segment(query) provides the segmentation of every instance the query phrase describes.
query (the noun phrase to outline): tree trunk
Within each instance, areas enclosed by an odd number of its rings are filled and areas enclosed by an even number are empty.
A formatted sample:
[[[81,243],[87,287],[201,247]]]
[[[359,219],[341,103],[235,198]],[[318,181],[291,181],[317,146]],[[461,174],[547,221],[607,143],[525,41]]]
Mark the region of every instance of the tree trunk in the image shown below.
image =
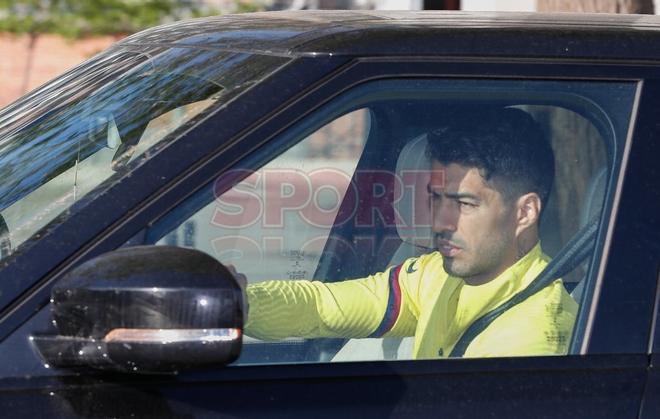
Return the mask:
[[[26,66],[24,71],[23,78],[21,86],[21,95],[26,94],[30,89],[30,82],[35,52],[36,44],[38,38],[38,34],[34,32],[29,32],[29,38],[27,55]]]

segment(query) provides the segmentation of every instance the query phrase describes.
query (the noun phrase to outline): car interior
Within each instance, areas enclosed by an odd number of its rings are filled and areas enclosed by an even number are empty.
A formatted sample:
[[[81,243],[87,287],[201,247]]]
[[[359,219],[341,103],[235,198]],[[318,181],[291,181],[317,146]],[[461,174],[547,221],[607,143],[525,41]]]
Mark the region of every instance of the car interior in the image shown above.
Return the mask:
[[[590,291],[594,285],[591,270],[597,258],[592,258],[596,228],[603,224],[599,217],[607,201],[606,193],[616,169],[613,157],[617,150],[617,138],[625,137],[627,131],[626,116],[615,118],[619,106],[627,106],[623,101],[610,101],[609,109],[593,103],[604,100],[598,86],[587,86],[582,93],[556,82],[523,83],[490,81],[483,86],[474,81],[453,82],[437,87],[432,81],[407,80],[373,82],[346,94],[305,118],[263,146],[259,152],[236,165],[245,171],[245,177],[262,167],[331,122],[354,111],[369,111],[362,154],[357,159],[356,174],[383,171],[401,176],[404,172],[423,173],[428,169],[429,162],[425,155],[427,133],[457,112],[477,112],[485,106],[511,106],[523,109],[532,114],[550,137],[555,154],[556,174],[554,186],[541,220],[540,233],[544,252],[552,257],[563,255],[552,270],[562,273],[565,287],[582,306],[577,326],[584,323],[590,302]],[[352,180],[362,208],[379,208],[380,212],[368,226],[352,222],[337,223],[330,231],[311,279],[331,282],[366,276],[400,263],[407,258],[431,251],[429,226],[407,223],[405,228],[394,221],[395,215],[409,221],[426,198],[423,178],[416,179],[423,187],[397,191],[395,177],[354,176]],[[246,339],[238,364],[341,361],[388,359],[410,359],[411,339],[341,339],[337,338],[305,339],[295,337],[276,342],[264,342]],[[174,244],[164,239],[170,234],[184,228],[185,223],[198,217],[215,199],[239,183],[242,179],[235,177],[225,183],[216,181],[193,195],[177,208],[169,212],[127,244]],[[338,206],[337,219],[350,212],[352,203],[345,200]],[[400,198],[386,206],[381,205],[383,196]],[[579,347],[580,333],[574,333],[573,352]],[[213,255],[214,249],[201,243],[197,247]],[[589,240],[583,238],[590,225]],[[376,196],[373,190],[382,190],[384,194]],[[199,219],[203,226],[209,220]]]

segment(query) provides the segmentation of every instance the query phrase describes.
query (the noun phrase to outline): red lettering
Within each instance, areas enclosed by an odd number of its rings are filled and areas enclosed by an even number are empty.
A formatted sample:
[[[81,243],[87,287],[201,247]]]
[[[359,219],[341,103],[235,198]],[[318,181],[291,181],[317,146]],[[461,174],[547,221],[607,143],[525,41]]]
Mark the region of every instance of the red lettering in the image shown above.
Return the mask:
[[[275,169],[264,171],[264,213],[263,226],[269,228],[284,228],[285,213],[293,211],[298,211],[308,205],[311,199],[311,183],[309,179],[303,172],[293,169]]]
[[[233,229],[240,229],[251,225],[257,222],[262,215],[263,208],[261,198],[256,192],[259,182],[260,174],[251,172],[246,170],[237,170],[225,175],[233,177],[240,174],[246,177],[238,184],[231,189],[217,196],[215,210],[210,224],[215,226]],[[216,192],[221,184],[220,179],[216,183]]]

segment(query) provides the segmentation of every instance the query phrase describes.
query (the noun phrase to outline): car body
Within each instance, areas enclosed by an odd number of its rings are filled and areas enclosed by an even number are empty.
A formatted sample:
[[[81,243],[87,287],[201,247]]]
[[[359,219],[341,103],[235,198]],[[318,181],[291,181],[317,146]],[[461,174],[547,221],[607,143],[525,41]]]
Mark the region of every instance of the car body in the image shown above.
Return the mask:
[[[321,417],[352,416],[543,417],[657,417],[660,412],[657,327],[660,226],[660,174],[656,162],[660,145],[660,18],[645,16],[312,11],[263,13],[200,19],[166,25],[133,35],[0,112],[0,157],[3,173],[0,213],[7,227],[0,273],[0,406],[13,416],[94,417],[154,416]],[[29,339],[51,327],[51,291],[73,269],[106,253],[136,245],[170,245],[197,248],[247,272],[252,280],[311,277],[331,281],[368,275],[425,246],[424,222],[411,222],[417,195],[405,199],[405,172],[422,173],[423,136],[453,110],[472,110],[485,106],[517,106],[532,112],[553,138],[558,176],[541,239],[550,255],[560,255],[581,226],[596,219],[592,249],[565,282],[584,289],[569,355],[480,359],[409,360],[398,342],[392,355],[387,342],[366,341],[367,349],[350,349],[361,342],[295,339],[273,343],[245,340],[241,357],[235,365],[167,375],[146,375],[50,368],[40,357]],[[357,205],[345,198],[353,189]]]

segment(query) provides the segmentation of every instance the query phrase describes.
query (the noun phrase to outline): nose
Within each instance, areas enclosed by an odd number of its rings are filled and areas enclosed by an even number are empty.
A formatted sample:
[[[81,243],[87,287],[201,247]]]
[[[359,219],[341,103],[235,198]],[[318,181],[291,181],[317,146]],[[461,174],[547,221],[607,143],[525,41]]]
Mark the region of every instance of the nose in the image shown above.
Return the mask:
[[[456,231],[459,213],[457,208],[452,201],[444,199],[438,204],[434,205],[432,217],[432,229],[434,233],[446,232],[447,231],[452,232]]]

